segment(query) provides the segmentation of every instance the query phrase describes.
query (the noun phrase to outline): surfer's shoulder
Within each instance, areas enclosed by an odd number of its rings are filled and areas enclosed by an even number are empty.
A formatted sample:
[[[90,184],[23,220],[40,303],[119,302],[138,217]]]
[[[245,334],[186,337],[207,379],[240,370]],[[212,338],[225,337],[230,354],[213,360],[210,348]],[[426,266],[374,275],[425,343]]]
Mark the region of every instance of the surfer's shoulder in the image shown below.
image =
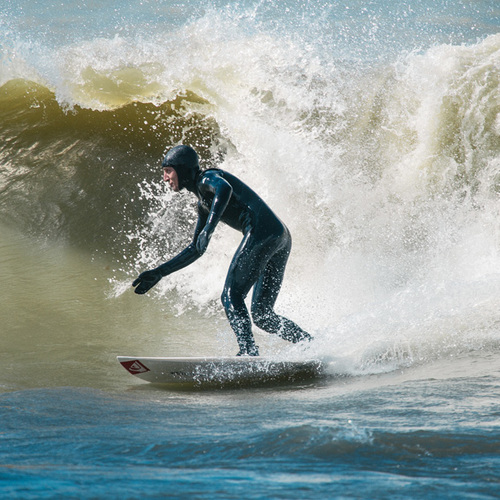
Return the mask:
[[[221,181],[225,180],[225,172],[220,169],[212,168],[203,171],[200,176],[198,182],[203,185],[209,185],[216,184]]]

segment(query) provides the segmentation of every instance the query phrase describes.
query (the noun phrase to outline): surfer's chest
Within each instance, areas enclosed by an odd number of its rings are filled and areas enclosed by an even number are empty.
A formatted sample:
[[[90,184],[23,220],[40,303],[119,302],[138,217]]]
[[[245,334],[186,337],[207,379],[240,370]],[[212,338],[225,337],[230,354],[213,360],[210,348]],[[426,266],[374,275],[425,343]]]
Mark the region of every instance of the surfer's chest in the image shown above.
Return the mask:
[[[222,213],[218,214],[220,216],[220,220],[234,229],[245,232],[252,226],[252,219],[247,208],[238,203],[238,200],[233,197],[231,197],[230,201],[224,209]],[[199,197],[198,211],[204,215],[208,215],[212,209],[214,197],[212,194]]]
[[[208,195],[210,196],[205,196],[199,197],[199,208],[203,213],[207,214],[209,213],[212,206],[213,201],[214,197],[212,194],[212,196]]]

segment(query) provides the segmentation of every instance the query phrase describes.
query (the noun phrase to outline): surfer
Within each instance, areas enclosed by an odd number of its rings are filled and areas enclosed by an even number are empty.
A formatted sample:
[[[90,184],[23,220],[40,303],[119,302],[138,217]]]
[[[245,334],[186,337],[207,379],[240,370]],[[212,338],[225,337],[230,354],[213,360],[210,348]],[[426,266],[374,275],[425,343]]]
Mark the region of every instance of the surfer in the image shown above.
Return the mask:
[[[159,282],[162,278],[191,264],[205,253],[215,228],[220,221],[243,233],[243,238],[230,264],[221,299],[230,324],[237,338],[239,349],[238,355],[258,356],[259,352],[252,333],[252,322],[244,299],[254,286],[251,307],[252,318],[256,326],[269,333],[276,334],[293,344],[313,338],[292,321],[275,313],[274,306],[283,280],[285,268],[291,249],[291,236],[287,227],[254,191],[235,176],[221,169],[200,170],[198,154],[190,146],[180,145],[171,149],[163,159],[164,179],[175,193],[185,188],[198,197],[198,218],[192,243],[170,260],[154,269],[144,271],[132,284],[137,294],[144,294]]]

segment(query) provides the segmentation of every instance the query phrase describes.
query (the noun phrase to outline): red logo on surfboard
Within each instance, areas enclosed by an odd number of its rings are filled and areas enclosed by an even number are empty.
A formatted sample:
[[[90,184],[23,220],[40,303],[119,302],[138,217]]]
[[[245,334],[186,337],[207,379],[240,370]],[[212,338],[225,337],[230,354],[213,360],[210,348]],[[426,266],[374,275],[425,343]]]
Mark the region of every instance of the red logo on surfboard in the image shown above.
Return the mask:
[[[147,367],[138,360],[133,360],[131,361],[122,361],[121,363],[123,367],[129,371],[133,375],[150,371]]]

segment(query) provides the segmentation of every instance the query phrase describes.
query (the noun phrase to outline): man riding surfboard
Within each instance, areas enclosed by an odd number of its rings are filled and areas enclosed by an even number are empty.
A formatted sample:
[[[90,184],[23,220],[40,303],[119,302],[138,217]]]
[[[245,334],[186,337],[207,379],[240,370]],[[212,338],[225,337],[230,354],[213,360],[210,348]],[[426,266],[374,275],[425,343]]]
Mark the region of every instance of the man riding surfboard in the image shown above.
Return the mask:
[[[220,221],[243,233],[243,238],[230,264],[221,299],[228,319],[237,339],[239,347],[238,355],[258,356],[259,352],[254,340],[251,317],[245,304],[245,297],[254,286],[251,308],[252,319],[256,326],[269,333],[278,335],[288,341],[295,343],[312,339],[310,335],[289,319],[275,313],[274,306],[283,280],[285,268],[291,249],[291,236],[287,227],[255,192],[235,176],[221,169],[200,170],[198,154],[190,146],[180,145],[171,149],[163,159],[164,179],[175,192],[186,189],[198,197],[198,218],[192,243],[173,258],[156,268],[145,271],[133,282],[135,293],[144,294],[166,276],[191,264],[205,253],[215,228]]]

